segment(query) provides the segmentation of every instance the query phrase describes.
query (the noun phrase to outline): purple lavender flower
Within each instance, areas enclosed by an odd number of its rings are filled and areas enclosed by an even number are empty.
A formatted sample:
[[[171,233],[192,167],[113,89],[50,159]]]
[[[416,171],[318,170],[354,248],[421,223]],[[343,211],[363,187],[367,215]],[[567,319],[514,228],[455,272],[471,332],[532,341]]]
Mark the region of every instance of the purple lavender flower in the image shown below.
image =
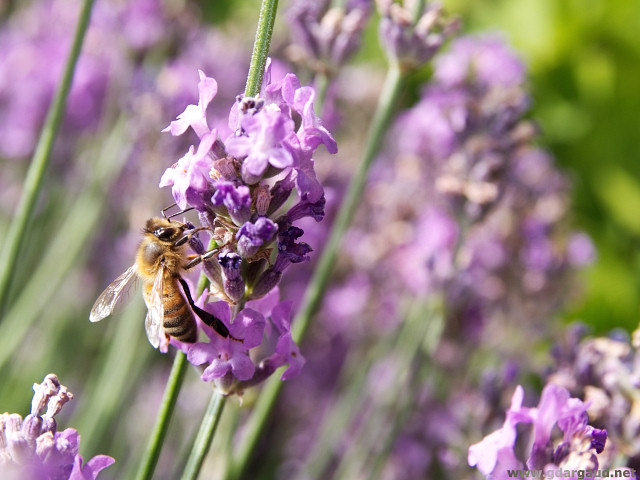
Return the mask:
[[[206,109],[217,93],[218,87],[215,79],[208,77],[200,70],[198,70],[200,81],[198,85],[199,97],[198,105],[188,105],[184,112],[177,116],[178,120],[172,121],[170,125],[162,131],[168,131],[175,136],[182,135],[190,126],[200,139],[211,132],[207,122],[206,113]]]
[[[371,10],[371,2],[364,0],[351,0],[343,6],[330,7],[328,1],[294,1],[287,12],[293,43],[291,47],[293,59],[304,61],[312,69],[319,72],[331,74],[353,54],[359,46],[363,30],[370,16]]]
[[[248,354],[248,350],[261,344],[265,321],[263,316],[254,310],[246,308],[237,314],[232,324],[229,303],[221,301],[204,305],[204,309],[219,319],[229,328],[230,335],[235,338],[222,337],[206,325],[202,326],[210,341],[206,343],[200,342],[190,346],[188,353],[188,360],[195,365],[209,364],[200,378],[205,381],[211,381],[223,377],[229,372],[238,380],[247,380],[252,377],[255,367]]]
[[[214,130],[203,137],[196,153],[193,147],[172,167],[166,170],[160,181],[159,187],[172,186],[172,193],[176,202],[181,209],[185,209],[189,205],[199,210],[203,210],[207,200],[211,198],[212,189],[210,173],[212,165],[212,160],[208,153],[216,139],[218,133]]]
[[[218,256],[218,263],[220,264],[223,278],[223,286],[225,294],[234,302],[237,302],[243,298],[245,293],[245,284],[241,274],[242,257],[237,253],[225,251]]]
[[[505,41],[497,35],[483,35],[471,37],[462,37],[453,42],[447,54],[437,57],[434,61],[435,65],[434,78],[438,83],[449,88],[462,86],[470,81],[476,85],[493,88],[497,85],[507,88],[520,86],[524,83],[526,72],[524,65],[515,52],[510,49]]]
[[[238,245],[237,243],[238,253],[244,258],[249,258],[256,254],[260,247],[265,243],[271,240],[278,228],[274,222],[265,217],[260,217],[254,222],[247,222],[241,226],[237,233]]]
[[[223,205],[225,206],[230,217],[237,226],[249,221],[250,215],[251,197],[249,187],[245,185],[236,186],[232,183],[227,181],[221,181],[213,183],[216,190],[211,199],[211,203],[216,206]]]
[[[507,479],[507,469],[553,469],[557,467],[567,469],[598,470],[598,461],[595,454],[603,451],[607,431],[595,429],[587,424],[588,419],[585,404],[577,398],[571,398],[568,390],[553,384],[547,384],[543,390],[538,408],[527,408],[522,406],[524,391],[520,385],[515,391],[510,408],[507,413],[503,427],[469,448],[468,463],[472,466],[476,466],[484,475],[491,475],[497,479]],[[531,424],[533,428],[533,444],[524,461],[517,458],[515,451],[518,424]],[[561,442],[554,447],[552,432],[556,425],[563,434]]]
[[[273,295],[284,270],[294,263],[309,261],[310,246],[299,240],[304,231],[292,224],[309,216],[320,222],[324,216],[324,195],[313,169],[312,153],[323,143],[331,153],[337,149],[334,139],[313,112],[314,89],[301,86],[294,74],[285,75],[281,82],[271,83],[268,71],[260,98],[238,97],[229,115],[228,126],[235,131],[222,143],[215,129],[209,130],[206,111],[217,90],[217,83],[200,72],[199,105],[190,105],[167,130],[178,136],[191,127],[201,138],[197,153],[192,147],[187,155],[163,175],[161,186],[170,185],[179,207],[193,206],[198,210],[202,230],[208,231],[211,243],[220,246],[207,254],[203,269],[212,284],[203,297],[214,295],[224,300],[203,307],[228,327],[230,336],[223,337],[206,325],[201,326],[210,340],[190,345],[170,339],[170,344],[187,352],[189,361],[198,365],[207,364],[202,379],[213,383],[226,394],[238,392],[265,379],[281,366],[289,365],[282,379],[292,378],[301,370],[304,360],[290,333],[288,315],[275,310],[273,321],[278,335],[272,342],[273,353],[256,364],[248,354],[251,349],[261,344],[265,320],[262,314],[246,307],[232,317],[231,304],[235,311],[246,302]],[[274,221],[272,217],[288,200],[296,185],[301,200]],[[196,237],[190,244],[197,254],[203,255],[203,245]],[[277,239],[278,254],[271,265],[271,256]],[[300,127],[295,131],[295,119],[300,121]]]
[[[289,364],[288,368],[282,373],[281,380],[287,380],[293,378],[299,374],[305,362],[304,358],[301,354],[299,348],[292,338],[290,330],[292,302],[288,301],[279,303],[272,311],[271,318],[273,324],[279,333],[274,355],[270,356],[270,361],[277,367]]]
[[[301,116],[301,125],[296,133],[300,142],[301,147],[305,152],[313,151],[321,144],[325,145],[328,152],[333,154],[337,153],[337,144],[314,111],[315,90],[311,87],[301,85],[297,77],[293,74],[287,74],[281,82],[281,92],[283,101]]]
[[[249,184],[255,184],[261,179],[266,169],[270,165],[277,169],[283,169],[292,165],[293,160],[289,151],[283,148],[282,142],[293,130],[293,120],[280,112],[263,109],[255,115],[248,115],[241,118],[242,135],[232,136],[226,140],[227,151],[238,158],[244,158],[242,165],[242,179]]]
[[[404,68],[414,68],[427,62],[436,54],[446,39],[457,30],[457,22],[444,19],[441,6],[435,3],[427,5],[417,20],[414,19],[414,13],[409,2],[396,2],[392,0],[376,0],[377,7],[382,17],[379,26],[379,30],[381,41],[389,59],[399,64]]]
[[[83,458],[78,453],[80,437],[75,429],[69,428],[63,431],[58,431],[54,417],[73,396],[54,374],[48,374],[42,384],[34,384],[34,395],[30,414],[23,420],[19,415],[5,413],[0,415],[0,471],[10,478],[30,480],[94,480],[103,469],[114,463],[114,459],[104,455],[95,456],[83,465]]]

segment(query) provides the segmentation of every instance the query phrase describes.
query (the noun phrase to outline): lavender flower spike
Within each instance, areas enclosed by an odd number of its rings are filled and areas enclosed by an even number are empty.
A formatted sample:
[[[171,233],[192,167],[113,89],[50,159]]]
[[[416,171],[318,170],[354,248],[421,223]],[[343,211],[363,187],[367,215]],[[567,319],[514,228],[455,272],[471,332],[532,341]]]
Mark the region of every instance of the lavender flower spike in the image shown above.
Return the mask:
[[[61,432],[58,431],[54,417],[69,400],[73,399],[73,395],[65,386],[60,384],[55,374],[48,374],[41,384],[34,384],[34,393],[30,414],[23,419],[17,414],[0,413],[0,471],[2,478],[26,480],[95,480],[101,470],[114,463],[114,459],[104,455],[99,455],[91,459],[83,465],[83,457],[78,454],[80,437],[75,429],[69,428]]]
[[[522,407],[524,392],[520,385],[515,391],[510,408],[507,413],[503,427],[469,448],[468,461],[470,466],[475,466],[484,474],[498,480],[509,478],[507,470],[525,468],[521,461],[516,457],[515,450],[518,423],[531,424],[533,439],[526,463],[526,469],[568,469],[595,470],[599,466],[596,454],[603,451],[606,438],[606,431],[593,428],[587,424],[586,404],[577,398],[571,398],[567,389],[554,384],[547,384],[543,390],[539,404],[537,408]],[[553,432],[556,425],[563,434],[562,438],[554,444]]]
[[[381,42],[390,60],[397,62],[404,68],[415,68],[429,61],[438,51],[446,39],[457,30],[457,21],[445,19],[443,15],[441,6],[435,3],[427,5],[418,20],[414,22],[414,15],[409,0],[398,3],[393,0],[375,0],[382,17],[379,26]]]

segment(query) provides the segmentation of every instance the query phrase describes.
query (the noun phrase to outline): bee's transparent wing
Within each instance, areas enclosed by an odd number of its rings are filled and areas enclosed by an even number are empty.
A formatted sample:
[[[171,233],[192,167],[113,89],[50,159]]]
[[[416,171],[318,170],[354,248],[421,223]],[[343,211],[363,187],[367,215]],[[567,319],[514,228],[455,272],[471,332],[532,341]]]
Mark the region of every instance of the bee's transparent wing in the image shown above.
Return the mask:
[[[110,315],[121,305],[127,301],[129,297],[128,293],[131,287],[136,284],[137,277],[135,264],[133,265],[117,278],[103,291],[94,304],[91,310],[89,320],[92,322],[97,322]]]
[[[145,327],[148,339],[154,348],[158,348],[164,335],[165,335],[163,326],[164,320],[163,287],[165,268],[159,268],[153,283],[152,289],[145,298],[148,310],[145,321]]]

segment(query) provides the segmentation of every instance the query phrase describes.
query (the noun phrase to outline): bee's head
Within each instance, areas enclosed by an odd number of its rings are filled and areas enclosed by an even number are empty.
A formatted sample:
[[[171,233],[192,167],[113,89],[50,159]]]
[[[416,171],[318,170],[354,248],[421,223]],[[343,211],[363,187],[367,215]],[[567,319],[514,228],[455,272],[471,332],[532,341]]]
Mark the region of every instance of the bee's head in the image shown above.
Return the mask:
[[[144,231],[144,233],[153,235],[159,240],[163,242],[173,243],[182,237],[187,225],[174,221],[173,222],[167,219],[161,218],[152,218],[147,221]]]

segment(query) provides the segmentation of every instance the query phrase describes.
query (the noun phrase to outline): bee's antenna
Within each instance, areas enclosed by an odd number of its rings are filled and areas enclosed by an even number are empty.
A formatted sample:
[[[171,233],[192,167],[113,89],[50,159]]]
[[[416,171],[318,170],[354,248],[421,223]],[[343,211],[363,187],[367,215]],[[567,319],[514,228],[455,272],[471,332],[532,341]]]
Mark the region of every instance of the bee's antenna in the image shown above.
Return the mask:
[[[178,205],[175,202],[170,205],[166,207],[161,210],[162,216],[166,219],[170,221],[171,218],[178,216],[191,210],[193,210],[193,206],[186,209],[182,210],[179,211],[168,216],[166,214],[167,211],[176,206]]]

